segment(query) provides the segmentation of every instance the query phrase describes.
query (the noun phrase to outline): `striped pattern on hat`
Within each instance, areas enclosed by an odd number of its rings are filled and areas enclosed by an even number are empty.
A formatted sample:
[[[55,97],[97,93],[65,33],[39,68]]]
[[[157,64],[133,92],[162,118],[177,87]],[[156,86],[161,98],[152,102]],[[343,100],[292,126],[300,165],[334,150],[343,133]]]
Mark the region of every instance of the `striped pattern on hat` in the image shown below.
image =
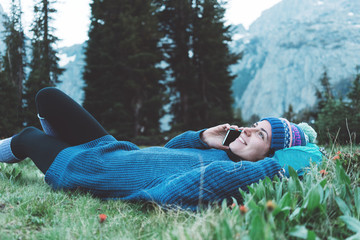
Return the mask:
[[[272,134],[270,150],[272,152],[274,152],[281,149],[288,148],[292,146],[305,146],[308,141],[304,132],[299,126],[293,123],[290,123],[287,119],[283,118],[268,117],[261,119],[261,121],[265,120],[269,122],[271,126],[272,130]]]

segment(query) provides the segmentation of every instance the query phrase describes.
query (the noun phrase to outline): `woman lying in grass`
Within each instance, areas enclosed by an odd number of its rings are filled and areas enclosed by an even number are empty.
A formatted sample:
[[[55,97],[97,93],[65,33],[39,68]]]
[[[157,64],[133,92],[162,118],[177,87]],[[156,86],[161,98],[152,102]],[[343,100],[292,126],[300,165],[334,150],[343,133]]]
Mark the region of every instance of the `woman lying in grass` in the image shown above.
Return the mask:
[[[241,200],[239,189],[247,190],[247,186],[267,177],[272,178],[276,175],[284,175],[289,164],[300,172],[312,160],[317,161],[321,155],[316,145],[311,144],[316,136],[315,131],[306,124],[294,125],[285,119],[275,118],[264,118],[249,128],[226,124],[199,131],[188,131],[172,139],[163,147],[151,147],[143,149],[128,141],[118,141],[106,132],[102,126],[83,108],[62,92],[54,88],[45,88],[36,95],[38,114],[44,132],[29,126],[15,136],[0,141],[0,161],[10,163],[18,162],[29,157],[45,175],[45,181],[55,189],[71,190],[80,188],[104,199],[115,199],[151,201],[163,206],[179,206],[183,208],[195,210],[202,205],[233,199]],[[230,127],[242,133],[228,146],[223,146],[223,140]]]

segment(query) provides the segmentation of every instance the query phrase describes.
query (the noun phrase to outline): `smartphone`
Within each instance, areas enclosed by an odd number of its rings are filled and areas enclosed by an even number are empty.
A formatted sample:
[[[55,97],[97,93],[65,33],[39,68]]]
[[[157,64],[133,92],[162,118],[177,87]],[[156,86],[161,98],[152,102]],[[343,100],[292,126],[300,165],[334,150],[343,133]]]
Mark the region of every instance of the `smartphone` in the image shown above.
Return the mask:
[[[229,129],[227,132],[222,144],[225,146],[229,146],[229,144],[235,140],[235,139],[239,137],[242,131],[242,130]]]

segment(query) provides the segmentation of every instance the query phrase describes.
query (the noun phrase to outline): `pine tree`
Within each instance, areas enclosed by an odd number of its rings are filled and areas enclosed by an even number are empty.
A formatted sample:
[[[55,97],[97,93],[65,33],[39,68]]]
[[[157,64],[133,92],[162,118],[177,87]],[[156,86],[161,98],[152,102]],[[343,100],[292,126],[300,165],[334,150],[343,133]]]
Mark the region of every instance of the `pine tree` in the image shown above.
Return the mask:
[[[330,84],[330,80],[328,76],[326,69],[323,73],[321,78],[320,79],[320,83],[322,88],[321,90],[317,89],[316,88],[316,92],[318,111],[319,111],[324,107],[326,103],[329,99],[333,99],[334,97],[332,88]]]
[[[348,97],[351,101],[351,106],[353,109],[355,114],[356,113],[360,113],[360,77],[359,68],[356,76],[354,80],[351,88],[348,94]]]
[[[11,9],[11,14],[9,19],[4,23],[6,36],[5,38],[6,50],[4,58],[4,66],[6,74],[13,84],[17,88],[18,106],[20,109],[22,101],[23,84],[25,77],[24,68],[26,64],[25,38],[22,26],[21,19],[22,12],[21,9],[20,1],[12,0]]]
[[[318,114],[318,118],[316,122],[316,128],[318,135],[318,139],[321,144],[327,143],[331,144],[335,142],[343,144],[349,143],[351,139],[348,132],[348,123],[351,118],[350,111],[347,105],[340,99],[329,99],[324,105],[324,106]]]
[[[320,80],[322,88],[321,90],[317,89],[316,94],[318,98],[317,111],[317,116],[315,125],[318,135],[318,139],[320,143],[334,143],[335,141],[338,143],[348,143],[350,140],[347,123],[350,119],[350,108],[346,105],[342,99],[337,99],[334,97],[333,90],[331,86],[329,78],[325,70]]]
[[[160,10],[159,17],[162,31],[165,35],[162,46],[165,52],[165,57],[168,64],[168,69],[169,77],[171,80],[168,84],[170,91],[172,101],[171,108],[171,112],[174,116],[171,124],[173,129],[180,130],[190,129],[194,127],[190,123],[194,114],[191,110],[192,105],[197,103],[192,100],[198,93],[197,84],[195,74],[195,67],[192,62],[193,48],[191,43],[192,39],[192,27],[193,17],[192,0],[159,0],[158,2]]]
[[[36,108],[34,99],[37,91],[45,87],[55,86],[55,84],[59,83],[59,77],[62,73],[63,69],[59,67],[58,63],[59,59],[56,55],[55,44],[58,38],[53,35],[54,30],[51,26],[52,14],[56,12],[56,10],[50,6],[56,1],[42,0],[37,0],[37,1],[34,7],[34,14],[35,18],[33,22],[31,31],[33,35],[31,40],[32,54],[30,65],[30,73],[28,79],[25,84],[25,92],[24,96],[25,102],[25,120],[28,125],[33,125],[38,126],[38,121],[36,117]]]
[[[2,99],[0,106],[0,138],[3,138],[11,136],[16,133],[19,127],[21,121],[19,119],[17,108],[18,103],[17,90],[16,86],[8,79],[4,71],[0,71],[0,99]],[[2,66],[2,61],[1,64]]]
[[[215,125],[221,123],[233,121],[234,115],[232,107],[233,101],[231,88],[234,77],[229,70],[229,66],[237,62],[239,56],[230,52],[228,45],[231,39],[229,30],[230,26],[225,27],[223,17],[224,19],[225,8],[216,0],[196,0],[194,7],[193,40],[193,62],[196,69],[195,74],[197,85],[197,92],[193,92],[194,99],[191,110],[192,114],[192,122],[191,126],[198,128]]]
[[[350,110],[350,114],[351,118],[349,120],[349,128],[353,134],[355,134],[355,139],[356,143],[360,143],[360,135],[357,136],[356,137],[356,133],[360,134],[360,78],[359,67],[357,67],[357,74],[354,80],[351,88],[348,94],[348,97],[350,100],[349,106]]]
[[[24,35],[21,22],[21,6],[19,1],[13,0],[11,4],[11,12],[9,18],[6,18],[4,23],[5,31],[5,43],[6,47],[5,54],[3,58],[3,68],[0,77],[0,99],[2,99],[0,110],[1,121],[0,124],[0,131],[3,137],[14,134],[22,125],[23,120],[21,115],[22,111],[22,97],[23,83],[25,76],[24,72],[25,62],[25,50]]]
[[[289,104],[288,109],[285,113],[284,111],[283,117],[290,121],[290,122],[294,122],[295,120],[296,114],[294,113],[292,104]]]
[[[175,98],[172,104],[172,111],[174,118],[172,123],[174,127],[181,130],[192,129],[196,129],[224,122],[231,122],[233,119],[232,102],[233,104],[231,88],[233,78],[228,69],[230,65],[236,62],[239,56],[230,53],[227,44],[231,39],[229,33],[229,27],[225,27],[223,20],[225,9],[215,0],[162,0],[161,23],[166,36],[165,50],[167,54],[167,60],[173,81],[169,85]]]
[[[86,63],[84,77],[86,83],[84,107],[113,135],[119,138],[135,137],[139,134],[148,135],[159,133],[159,120],[162,115],[163,98],[164,87],[161,81],[163,77],[163,72],[158,66],[162,58],[162,54],[158,46],[161,36],[157,30],[158,22],[156,15],[156,10],[151,0],[94,0],[91,5],[92,13],[88,44],[86,50]]]

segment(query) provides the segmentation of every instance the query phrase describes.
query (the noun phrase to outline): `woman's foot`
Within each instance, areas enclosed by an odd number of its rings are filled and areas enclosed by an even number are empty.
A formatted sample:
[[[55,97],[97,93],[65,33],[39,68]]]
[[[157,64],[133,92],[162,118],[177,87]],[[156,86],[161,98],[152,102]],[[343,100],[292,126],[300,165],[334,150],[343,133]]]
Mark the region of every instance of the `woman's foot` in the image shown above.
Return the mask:
[[[1,140],[0,141],[0,162],[11,163],[16,163],[21,161],[23,159],[20,159],[16,158],[11,149],[11,143],[12,137]]]

